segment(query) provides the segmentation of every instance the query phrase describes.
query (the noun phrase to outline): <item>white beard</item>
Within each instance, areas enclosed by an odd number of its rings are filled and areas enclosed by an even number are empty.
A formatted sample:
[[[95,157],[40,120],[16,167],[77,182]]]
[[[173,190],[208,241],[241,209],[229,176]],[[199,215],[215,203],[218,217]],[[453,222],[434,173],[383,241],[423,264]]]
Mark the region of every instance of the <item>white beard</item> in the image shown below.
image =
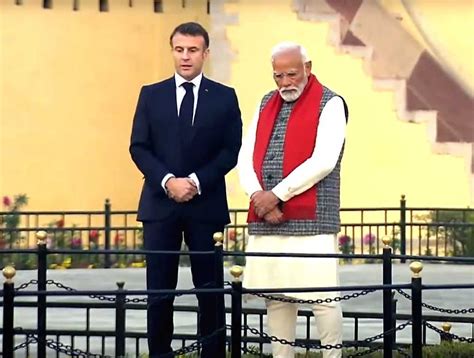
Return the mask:
[[[305,74],[305,79],[300,85],[281,88],[280,87],[279,92],[282,98],[285,102],[291,102],[295,101],[299,98],[308,82],[308,79]]]

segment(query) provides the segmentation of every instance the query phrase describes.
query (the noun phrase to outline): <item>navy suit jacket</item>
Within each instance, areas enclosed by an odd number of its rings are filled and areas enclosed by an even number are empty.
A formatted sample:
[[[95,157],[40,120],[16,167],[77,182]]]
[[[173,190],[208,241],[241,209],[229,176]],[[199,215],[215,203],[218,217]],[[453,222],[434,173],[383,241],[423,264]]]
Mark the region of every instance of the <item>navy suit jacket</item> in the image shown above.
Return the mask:
[[[226,195],[225,176],[236,164],[241,143],[242,129],[241,115],[235,91],[231,88],[203,77],[199,89],[197,106],[194,118],[194,124],[184,144],[177,113],[175,76],[161,82],[142,87],[134,118],[131,138],[130,151],[133,161],[144,176],[144,182],[140,199],[138,213],[138,221],[149,221],[164,220],[178,210],[184,210],[196,221],[224,224],[229,223],[229,216]],[[178,177],[185,177],[192,173],[196,174],[200,183],[201,195],[197,195],[187,203],[178,203],[168,197],[161,184],[164,177],[168,172]]]

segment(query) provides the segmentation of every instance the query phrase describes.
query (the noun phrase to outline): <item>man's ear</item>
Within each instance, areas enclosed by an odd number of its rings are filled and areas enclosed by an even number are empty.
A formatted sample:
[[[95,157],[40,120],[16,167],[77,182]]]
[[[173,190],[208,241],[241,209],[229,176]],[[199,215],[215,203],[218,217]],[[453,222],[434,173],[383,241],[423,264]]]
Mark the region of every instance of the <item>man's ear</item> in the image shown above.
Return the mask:
[[[312,61],[308,61],[304,64],[307,74],[308,72],[308,76],[310,72],[311,74],[312,65]]]

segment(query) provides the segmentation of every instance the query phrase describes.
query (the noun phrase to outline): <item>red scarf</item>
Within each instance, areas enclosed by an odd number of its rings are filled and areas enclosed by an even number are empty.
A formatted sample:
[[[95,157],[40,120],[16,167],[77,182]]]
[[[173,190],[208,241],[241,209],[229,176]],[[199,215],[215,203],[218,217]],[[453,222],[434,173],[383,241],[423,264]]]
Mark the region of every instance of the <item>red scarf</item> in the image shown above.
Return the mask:
[[[308,82],[293,108],[289,117],[285,135],[283,163],[283,179],[313,154],[319,120],[319,107],[322,97],[323,87],[312,73],[309,77]],[[263,188],[262,172],[263,163],[275,122],[283,103],[281,96],[277,90],[260,113],[257,128],[253,159],[254,169]],[[317,188],[313,187],[285,202],[282,208],[284,220],[314,220],[316,216]],[[251,202],[248,217],[248,222],[263,221],[256,214],[253,204]]]

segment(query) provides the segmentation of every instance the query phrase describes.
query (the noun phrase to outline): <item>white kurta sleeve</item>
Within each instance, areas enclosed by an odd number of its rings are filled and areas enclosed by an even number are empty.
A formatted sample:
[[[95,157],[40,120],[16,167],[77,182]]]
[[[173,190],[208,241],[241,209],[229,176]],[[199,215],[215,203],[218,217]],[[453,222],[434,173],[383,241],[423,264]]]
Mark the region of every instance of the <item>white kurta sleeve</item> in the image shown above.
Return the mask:
[[[258,191],[263,190],[260,184],[256,173],[253,166],[253,155],[255,143],[258,119],[259,119],[260,106],[258,106],[246,135],[242,143],[238,158],[237,169],[241,186],[249,197],[254,193]]]
[[[320,116],[315,147],[312,156],[305,161],[296,168],[277,185],[272,190],[275,195],[283,201],[286,201],[310,188],[327,176],[336,166],[345,139],[346,123],[345,113],[343,101],[340,97],[335,96],[326,103]]]

